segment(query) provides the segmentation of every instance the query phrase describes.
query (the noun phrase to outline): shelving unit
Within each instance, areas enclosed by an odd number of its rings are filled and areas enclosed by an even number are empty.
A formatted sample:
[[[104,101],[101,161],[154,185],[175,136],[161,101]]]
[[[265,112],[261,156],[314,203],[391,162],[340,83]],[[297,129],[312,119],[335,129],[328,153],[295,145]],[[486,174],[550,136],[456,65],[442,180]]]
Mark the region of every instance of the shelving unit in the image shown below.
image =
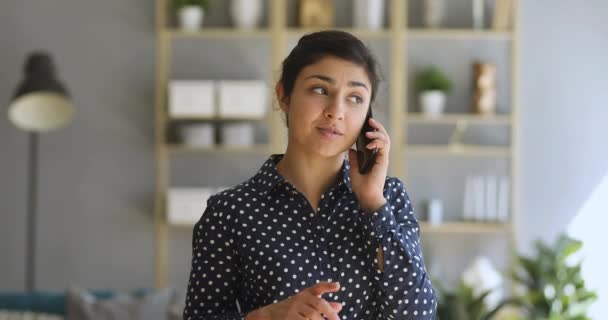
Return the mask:
[[[408,3],[416,0],[386,0],[388,24],[384,30],[374,31],[343,27],[335,28],[353,33],[367,43],[378,43],[387,49],[388,59],[380,61],[382,69],[388,72],[381,86],[389,86],[387,92],[381,93],[387,106],[379,106],[385,118],[381,118],[391,135],[392,142],[390,175],[402,178],[409,186],[410,197],[417,187],[409,184],[410,173],[408,166],[421,158],[460,159],[501,159],[508,162],[511,181],[510,204],[510,219],[508,223],[480,223],[448,221],[436,227],[421,220],[423,235],[433,237],[440,235],[497,236],[507,235],[514,246],[518,203],[518,155],[517,148],[519,139],[518,94],[518,0],[513,0],[515,4],[515,14],[512,31],[476,30],[463,28],[425,29],[408,24]],[[315,30],[293,27],[288,11],[295,2],[284,0],[267,0],[264,5],[267,10],[267,24],[263,28],[251,31],[236,30],[228,26],[203,27],[199,32],[184,32],[169,23],[168,0],[156,0],[157,45],[155,106],[156,184],[154,210],[156,252],[155,263],[155,287],[168,286],[169,260],[169,232],[182,232],[187,226],[172,226],[167,222],[165,208],[167,191],[170,186],[170,164],[174,155],[224,155],[231,157],[254,154],[260,155],[283,152],[286,145],[287,132],[274,97],[273,86],[276,82],[282,61],[299,37]],[[265,41],[271,54],[268,73],[273,77],[269,90],[273,99],[268,116],[262,119],[228,119],[189,117],[169,119],[167,113],[167,85],[171,75],[172,45],[174,41],[213,41],[218,39],[239,41],[248,40]],[[489,47],[494,42],[508,42],[510,58],[507,70],[510,79],[508,107],[497,115],[482,116],[469,113],[464,110],[449,110],[442,116],[431,118],[416,112],[409,102],[409,77],[413,71],[408,60],[415,59],[410,47],[415,45],[415,41],[431,41],[440,44],[446,41],[484,41]],[[250,120],[268,125],[268,143],[249,147],[224,147],[218,146],[206,148],[188,147],[168,140],[168,127],[175,121],[202,121],[212,122]],[[408,130],[410,126],[452,126],[463,122],[472,125],[496,127],[507,127],[510,131],[510,142],[508,146],[479,145],[475,144],[455,146],[408,142]],[[458,61],[462,64],[468,64],[472,61]],[[458,79],[466,83],[471,79]]]

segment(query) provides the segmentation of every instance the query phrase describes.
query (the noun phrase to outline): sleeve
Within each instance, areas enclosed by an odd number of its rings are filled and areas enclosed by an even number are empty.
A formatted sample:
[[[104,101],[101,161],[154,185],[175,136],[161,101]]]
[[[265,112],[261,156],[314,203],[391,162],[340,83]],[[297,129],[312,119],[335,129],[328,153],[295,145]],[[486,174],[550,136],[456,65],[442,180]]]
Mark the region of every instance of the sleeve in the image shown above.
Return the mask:
[[[360,220],[367,235],[366,249],[376,253],[381,243],[383,251],[383,271],[378,270],[375,279],[379,288],[376,298],[376,319],[403,319],[403,315],[410,319],[435,319],[437,306],[437,299],[424,263],[420,238],[419,225],[415,218],[410,200],[400,179],[396,178],[387,178],[384,191],[384,195],[387,200],[386,204],[376,211],[368,213],[362,211]]]
[[[192,262],[183,316],[183,320],[245,320],[245,314],[238,311],[236,306],[240,280],[239,269],[239,258],[237,253],[234,235],[234,229],[229,221],[230,215],[217,209],[212,204],[213,196],[207,201],[207,206],[202,216],[194,226],[192,244]]]

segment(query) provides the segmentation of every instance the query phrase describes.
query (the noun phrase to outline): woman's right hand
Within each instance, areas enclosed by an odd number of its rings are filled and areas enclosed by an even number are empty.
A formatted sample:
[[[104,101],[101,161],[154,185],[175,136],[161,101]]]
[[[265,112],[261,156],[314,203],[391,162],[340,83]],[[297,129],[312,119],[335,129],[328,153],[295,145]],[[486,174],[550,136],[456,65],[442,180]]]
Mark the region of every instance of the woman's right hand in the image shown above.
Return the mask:
[[[294,319],[301,320],[324,320],[322,313],[328,320],[339,320],[338,312],[342,309],[342,304],[338,302],[328,302],[320,296],[328,292],[336,292],[341,288],[338,282],[321,282],[305,289],[286,299],[260,308],[248,314],[245,320],[290,320]]]

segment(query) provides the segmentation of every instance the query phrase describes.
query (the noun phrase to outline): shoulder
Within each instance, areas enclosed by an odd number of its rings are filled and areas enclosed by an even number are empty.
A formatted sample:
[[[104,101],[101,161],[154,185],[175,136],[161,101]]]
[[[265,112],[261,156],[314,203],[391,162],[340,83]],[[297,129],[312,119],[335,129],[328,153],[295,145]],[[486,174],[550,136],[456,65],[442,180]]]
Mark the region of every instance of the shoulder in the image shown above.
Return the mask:
[[[252,178],[233,187],[228,188],[218,192],[209,197],[207,204],[217,210],[226,210],[231,211],[235,210],[237,211],[253,207],[253,203],[259,203],[259,194],[256,190],[256,184]]]

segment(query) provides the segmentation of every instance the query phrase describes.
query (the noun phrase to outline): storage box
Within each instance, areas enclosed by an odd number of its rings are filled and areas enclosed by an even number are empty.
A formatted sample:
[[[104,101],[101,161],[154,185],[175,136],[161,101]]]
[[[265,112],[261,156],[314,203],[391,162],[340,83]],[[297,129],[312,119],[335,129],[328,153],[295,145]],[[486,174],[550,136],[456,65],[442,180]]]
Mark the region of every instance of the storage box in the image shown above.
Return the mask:
[[[220,117],[236,117],[259,118],[263,118],[267,111],[268,97],[268,88],[264,81],[257,80],[225,80],[217,82],[218,90],[218,113]]]
[[[220,140],[221,144],[227,146],[232,146],[243,147],[252,146],[254,143],[254,126],[252,123],[244,122],[234,122],[232,123],[223,123],[221,127]]]
[[[169,85],[168,100],[168,112],[170,117],[212,117],[216,115],[215,82],[210,80],[171,80]]]
[[[206,208],[208,198],[214,194],[217,188],[181,188],[174,187],[169,190],[167,200],[167,219],[170,224],[179,225],[194,225],[202,216]]]
[[[180,124],[179,129],[180,137],[183,143],[184,144],[189,146],[206,147],[210,147],[214,146],[215,142],[215,132],[213,124],[209,123],[194,123],[190,124]]]

